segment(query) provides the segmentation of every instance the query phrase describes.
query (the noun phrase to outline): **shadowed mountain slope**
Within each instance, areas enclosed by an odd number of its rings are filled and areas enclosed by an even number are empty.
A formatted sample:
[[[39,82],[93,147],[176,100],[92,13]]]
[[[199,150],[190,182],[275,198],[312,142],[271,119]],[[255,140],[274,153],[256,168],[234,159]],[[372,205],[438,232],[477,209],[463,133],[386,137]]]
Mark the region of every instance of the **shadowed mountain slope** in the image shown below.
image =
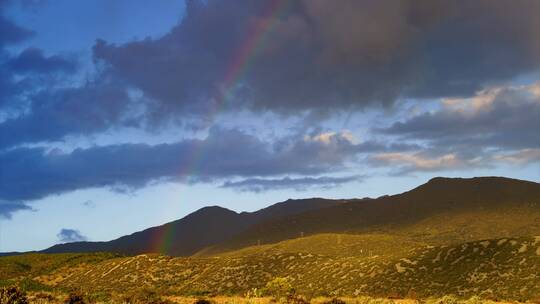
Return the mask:
[[[353,201],[320,210],[313,210],[273,220],[265,221],[252,226],[226,242],[205,250],[203,254],[212,254],[258,244],[272,243],[305,235],[333,232],[342,233],[382,233],[398,235],[412,241],[433,244],[443,244],[463,242],[481,239],[501,237],[540,234],[540,184],[532,182],[499,177],[482,177],[469,179],[455,178],[436,178],[410,191],[400,194],[371,200]]]
[[[377,199],[339,200],[311,199],[286,201],[251,213],[245,212],[239,213],[220,207],[209,207],[203,208],[179,220],[107,242],[81,242],[57,245],[43,251],[48,253],[116,251],[123,254],[161,253],[177,256],[200,255],[211,255],[259,244],[267,244],[320,233],[347,233],[351,234],[378,233],[401,238],[405,241],[432,245],[458,243],[481,239],[540,234],[540,183],[498,177],[465,178],[435,178],[413,190],[396,195],[381,197]]]
[[[245,212],[239,213],[217,206],[203,208],[179,220],[131,234],[108,242],[78,242],[55,245],[41,252],[48,253],[89,252],[115,252],[127,254],[154,253],[161,253],[176,256],[185,256],[190,255],[208,246],[223,242],[251,226],[257,223],[270,219],[275,219],[311,210],[333,206],[343,203],[345,201],[314,198],[312,199],[290,200],[270,206],[255,212]]]

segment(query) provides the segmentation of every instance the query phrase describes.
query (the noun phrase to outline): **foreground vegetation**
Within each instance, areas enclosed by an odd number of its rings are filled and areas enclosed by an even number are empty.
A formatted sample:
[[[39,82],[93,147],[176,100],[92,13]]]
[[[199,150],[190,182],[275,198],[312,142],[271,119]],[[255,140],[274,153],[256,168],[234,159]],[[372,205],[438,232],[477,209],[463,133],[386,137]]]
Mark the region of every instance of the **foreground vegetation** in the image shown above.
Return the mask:
[[[268,304],[272,303],[289,304],[421,304],[495,304],[502,303],[473,296],[467,299],[461,299],[452,295],[448,295],[438,298],[417,299],[413,298],[398,299],[392,298],[377,298],[365,296],[357,297],[320,297],[308,298],[298,295],[292,290],[288,290],[282,284],[279,291],[275,290],[271,291],[265,290],[265,295],[255,296],[249,293],[244,296],[187,297],[181,296],[169,296],[165,297],[146,290],[142,290],[135,294],[106,298],[99,295],[77,292],[72,292],[68,294],[59,292],[25,292],[14,286],[0,288],[0,304],[27,304],[31,303],[44,304],[147,304],[171,304],[175,303],[182,304]],[[537,299],[529,303],[538,303]],[[277,277],[277,281],[282,279]]]
[[[134,303],[142,298],[144,303],[159,303],[166,300],[177,302],[200,297],[213,298],[217,296],[242,296],[259,301],[268,296],[283,300],[292,291],[298,296],[289,301],[304,301],[308,299],[342,297],[360,300],[363,295],[373,299],[441,299],[451,294],[461,301],[469,299],[524,302],[537,300],[540,294],[540,237],[502,238],[439,246],[395,240],[391,235],[380,234],[360,235],[324,234],[286,241],[272,245],[258,246],[220,255],[179,258],[157,255],[122,256],[104,253],[88,254],[33,254],[0,258],[0,286],[16,285],[29,294],[37,297],[58,300],[73,292],[84,295],[88,302],[112,301]],[[446,303],[454,298],[445,298]]]

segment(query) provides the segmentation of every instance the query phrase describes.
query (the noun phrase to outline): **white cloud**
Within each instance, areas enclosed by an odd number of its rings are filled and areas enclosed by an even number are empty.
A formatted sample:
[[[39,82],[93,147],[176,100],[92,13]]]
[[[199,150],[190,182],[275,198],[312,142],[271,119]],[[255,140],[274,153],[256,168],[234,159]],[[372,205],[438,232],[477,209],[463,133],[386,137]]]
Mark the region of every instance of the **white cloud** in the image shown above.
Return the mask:
[[[508,162],[512,164],[518,165],[522,165],[534,162],[540,162],[540,149],[524,149],[516,152],[497,155],[493,158],[500,161]]]
[[[309,142],[317,142],[329,145],[337,141],[344,140],[350,143],[354,144],[358,142],[358,141],[354,136],[349,130],[343,130],[339,132],[330,131],[321,133],[314,135],[308,135],[304,136],[304,141]]]
[[[392,153],[382,153],[371,157],[375,160],[387,164],[396,164],[400,165],[411,166],[419,170],[434,170],[457,167],[461,165],[462,163],[454,153],[444,155],[439,157],[431,158],[424,157],[418,154]]]

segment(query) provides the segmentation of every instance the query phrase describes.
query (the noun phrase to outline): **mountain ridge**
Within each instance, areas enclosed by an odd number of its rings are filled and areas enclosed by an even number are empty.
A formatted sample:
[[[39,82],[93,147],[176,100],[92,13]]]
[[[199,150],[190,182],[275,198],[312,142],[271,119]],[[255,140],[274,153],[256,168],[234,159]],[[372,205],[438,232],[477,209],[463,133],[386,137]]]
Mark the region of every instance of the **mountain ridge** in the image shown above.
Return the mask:
[[[399,194],[361,201],[355,201],[321,210],[313,210],[271,221],[262,222],[241,233],[225,243],[219,244],[212,250],[206,250],[207,254],[233,250],[259,243],[273,243],[305,235],[321,233],[350,233],[383,232],[392,231],[406,237],[416,235],[415,241],[438,243],[446,243],[450,241],[465,242],[483,238],[536,234],[540,233],[540,183],[500,177],[477,177],[475,178],[435,178],[413,189]],[[470,222],[477,220],[482,220],[493,224],[493,227],[481,227],[482,223]],[[506,220],[500,214],[507,214],[515,222],[499,225]]]
[[[220,206],[210,206],[204,207],[177,220],[157,226],[148,228],[110,241],[86,242],[75,242],[55,245],[39,252],[48,253],[91,252],[116,252],[126,254],[159,253],[177,256],[188,256],[206,247],[226,240],[247,227],[270,217],[279,217],[318,208],[322,208],[342,203],[342,200],[333,200],[318,198],[291,200],[278,203],[253,212],[236,212]],[[157,248],[161,246],[166,248]]]
[[[527,200],[527,195],[536,198],[540,198],[540,184],[535,182],[495,176],[462,178],[435,177],[408,191],[398,194],[381,196],[377,198],[349,199],[336,200],[320,198],[313,198],[283,201],[253,212],[236,212],[220,206],[210,206],[204,207],[178,220],[152,227],[109,241],[87,242],[78,242],[55,245],[39,252],[47,253],[90,252],[113,252],[125,254],[159,253],[176,256],[188,256],[196,254],[214,254],[260,243],[270,243],[315,233],[356,233],[364,231],[388,230],[413,225],[419,221],[437,217],[448,220],[444,213],[456,214],[463,213],[478,214],[478,219],[493,221],[493,216],[485,216],[486,212],[481,211],[516,206],[515,201],[522,203]],[[536,199],[533,204],[521,211],[516,209],[511,212],[523,212],[525,216],[537,216],[540,199]],[[481,234],[477,237],[508,236],[522,228],[521,226],[508,233]],[[171,231],[172,236],[167,245],[163,239],[166,231]],[[540,224],[528,230],[535,232],[540,231]],[[455,239],[457,241],[471,241],[475,237]],[[411,241],[424,242],[426,238],[419,237]],[[422,215],[410,223],[411,215]],[[481,200],[491,200],[489,205]],[[456,237],[455,232],[447,238]],[[417,230],[409,234],[420,234]],[[467,234],[471,230],[463,229]],[[433,200],[425,199],[434,196]],[[433,227],[433,223],[425,226]]]

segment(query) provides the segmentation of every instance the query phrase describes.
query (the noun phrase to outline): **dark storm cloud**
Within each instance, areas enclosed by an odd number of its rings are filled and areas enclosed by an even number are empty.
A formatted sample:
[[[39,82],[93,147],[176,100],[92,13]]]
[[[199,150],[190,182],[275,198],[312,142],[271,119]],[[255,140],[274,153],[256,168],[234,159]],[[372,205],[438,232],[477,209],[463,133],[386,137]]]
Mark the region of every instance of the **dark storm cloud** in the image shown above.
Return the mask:
[[[63,228],[57,235],[58,240],[62,243],[77,242],[82,241],[86,241],[87,239],[88,238],[81,234],[78,230],[72,229]]]
[[[8,68],[15,73],[31,73],[33,72],[38,73],[61,72],[75,72],[76,66],[74,62],[58,55],[54,55],[48,57],[44,55],[42,50],[37,48],[27,48],[16,57],[9,60],[7,63]]]
[[[489,83],[508,80],[523,73],[537,70],[540,63],[540,22],[537,17],[540,13],[540,2],[531,0],[507,1],[492,0],[470,1],[356,1],[287,1],[289,6],[279,19],[265,13],[272,1],[211,1],[188,1],[185,18],[166,35],[158,39],[149,39],[118,45],[99,41],[94,48],[94,58],[110,66],[109,72],[139,88],[156,101],[155,115],[165,116],[180,112],[204,111],[214,103],[221,90],[229,90],[226,75],[240,65],[243,72],[238,74],[229,101],[244,102],[253,109],[267,109],[284,112],[303,110],[347,109],[377,103],[390,104],[398,97],[433,97],[469,95]],[[239,56],[245,41],[253,37],[251,32],[259,25],[276,21],[273,30],[253,38],[256,51]]]
[[[6,52],[5,47],[11,45],[27,40],[35,34],[27,29],[20,27],[4,16],[4,11],[8,1],[0,0],[0,111],[8,102],[8,101],[24,91],[25,85],[14,79],[11,70],[6,67],[5,62],[11,59],[10,54]]]
[[[422,113],[402,122],[397,122],[388,128],[379,131],[385,134],[398,135],[408,139],[425,140],[439,147],[487,148],[512,149],[540,148],[540,137],[538,131],[540,127],[540,84],[522,87],[503,87],[480,93],[471,99],[450,101],[439,111]]]
[[[49,92],[55,90],[53,84],[58,73],[71,74],[76,71],[76,62],[72,59],[57,55],[46,56],[41,49],[33,47],[27,48],[18,54],[12,54],[8,49],[9,46],[26,41],[35,34],[31,31],[19,26],[4,16],[4,11],[9,1],[0,1],[0,111],[5,111],[10,108],[15,108],[20,111],[26,105],[26,97],[45,87]]]
[[[365,151],[365,146],[349,141],[345,135],[337,134],[323,134],[319,136],[299,138],[295,141],[278,144],[263,140],[238,130],[226,130],[213,128],[205,139],[189,139],[171,144],[150,145],[144,144],[131,144],[115,145],[77,149],[69,153],[62,153],[56,150],[47,151],[42,148],[19,148],[0,152],[0,199],[15,202],[23,202],[79,189],[98,187],[121,188],[139,188],[153,181],[175,180],[188,183],[205,182],[235,178],[253,178],[292,175],[312,176],[340,170],[350,161]]]
[[[333,188],[349,182],[358,181],[364,177],[362,176],[330,177],[326,176],[320,177],[311,177],[293,178],[287,177],[276,179],[266,179],[254,178],[237,181],[227,181],[220,187],[227,188],[231,188],[247,192],[261,192],[273,190],[288,189],[293,189],[297,191],[304,191],[310,188],[315,188],[315,187],[324,189]]]
[[[98,40],[93,48],[93,56],[99,71],[95,79],[109,79],[95,84],[89,97],[82,97],[84,111],[69,111],[62,116],[62,105],[74,108],[77,102],[58,102],[63,99],[78,100],[60,96],[66,92],[86,92],[87,88],[56,89],[49,85],[46,92],[35,95],[37,76],[17,81],[11,77],[12,71],[0,71],[0,106],[21,98],[40,99],[32,103],[25,115],[0,126],[22,136],[10,136],[2,146],[38,141],[55,141],[71,134],[82,135],[103,131],[107,127],[124,124],[129,107],[118,107],[119,101],[110,106],[99,92],[107,91],[124,92],[130,89],[140,89],[144,94],[141,106],[146,112],[131,121],[148,127],[173,121],[184,123],[193,120],[210,120],[221,111],[245,109],[273,111],[290,114],[310,112],[348,111],[376,104],[390,104],[400,97],[443,97],[469,95],[488,84],[510,80],[516,76],[539,69],[540,61],[540,3],[536,1],[446,1],[402,0],[284,1],[284,9],[272,10],[274,0],[239,1],[188,1],[184,18],[164,36],[117,44]],[[20,54],[3,59],[14,68],[27,71],[72,71],[73,63],[56,55],[44,56],[38,49],[28,49]],[[28,38],[31,34],[13,29],[6,38],[10,43]],[[92,128],[86,122],[96,119],[98,127]],[[114,100],[124,99],[119,92]],[[50,125],[42,124],[44,120],[52,121]]]
[[[90,83],[83,87],[39,92],[31,97],[31,112],[12,118],[0,123],[0,149],[9,147],[24,143],[61,140],[65,135],[85,135],[105,130],[113,125],[120,125],[129,106],[130,100],[126,91],[121,87],[102,83],[96,84]]]

